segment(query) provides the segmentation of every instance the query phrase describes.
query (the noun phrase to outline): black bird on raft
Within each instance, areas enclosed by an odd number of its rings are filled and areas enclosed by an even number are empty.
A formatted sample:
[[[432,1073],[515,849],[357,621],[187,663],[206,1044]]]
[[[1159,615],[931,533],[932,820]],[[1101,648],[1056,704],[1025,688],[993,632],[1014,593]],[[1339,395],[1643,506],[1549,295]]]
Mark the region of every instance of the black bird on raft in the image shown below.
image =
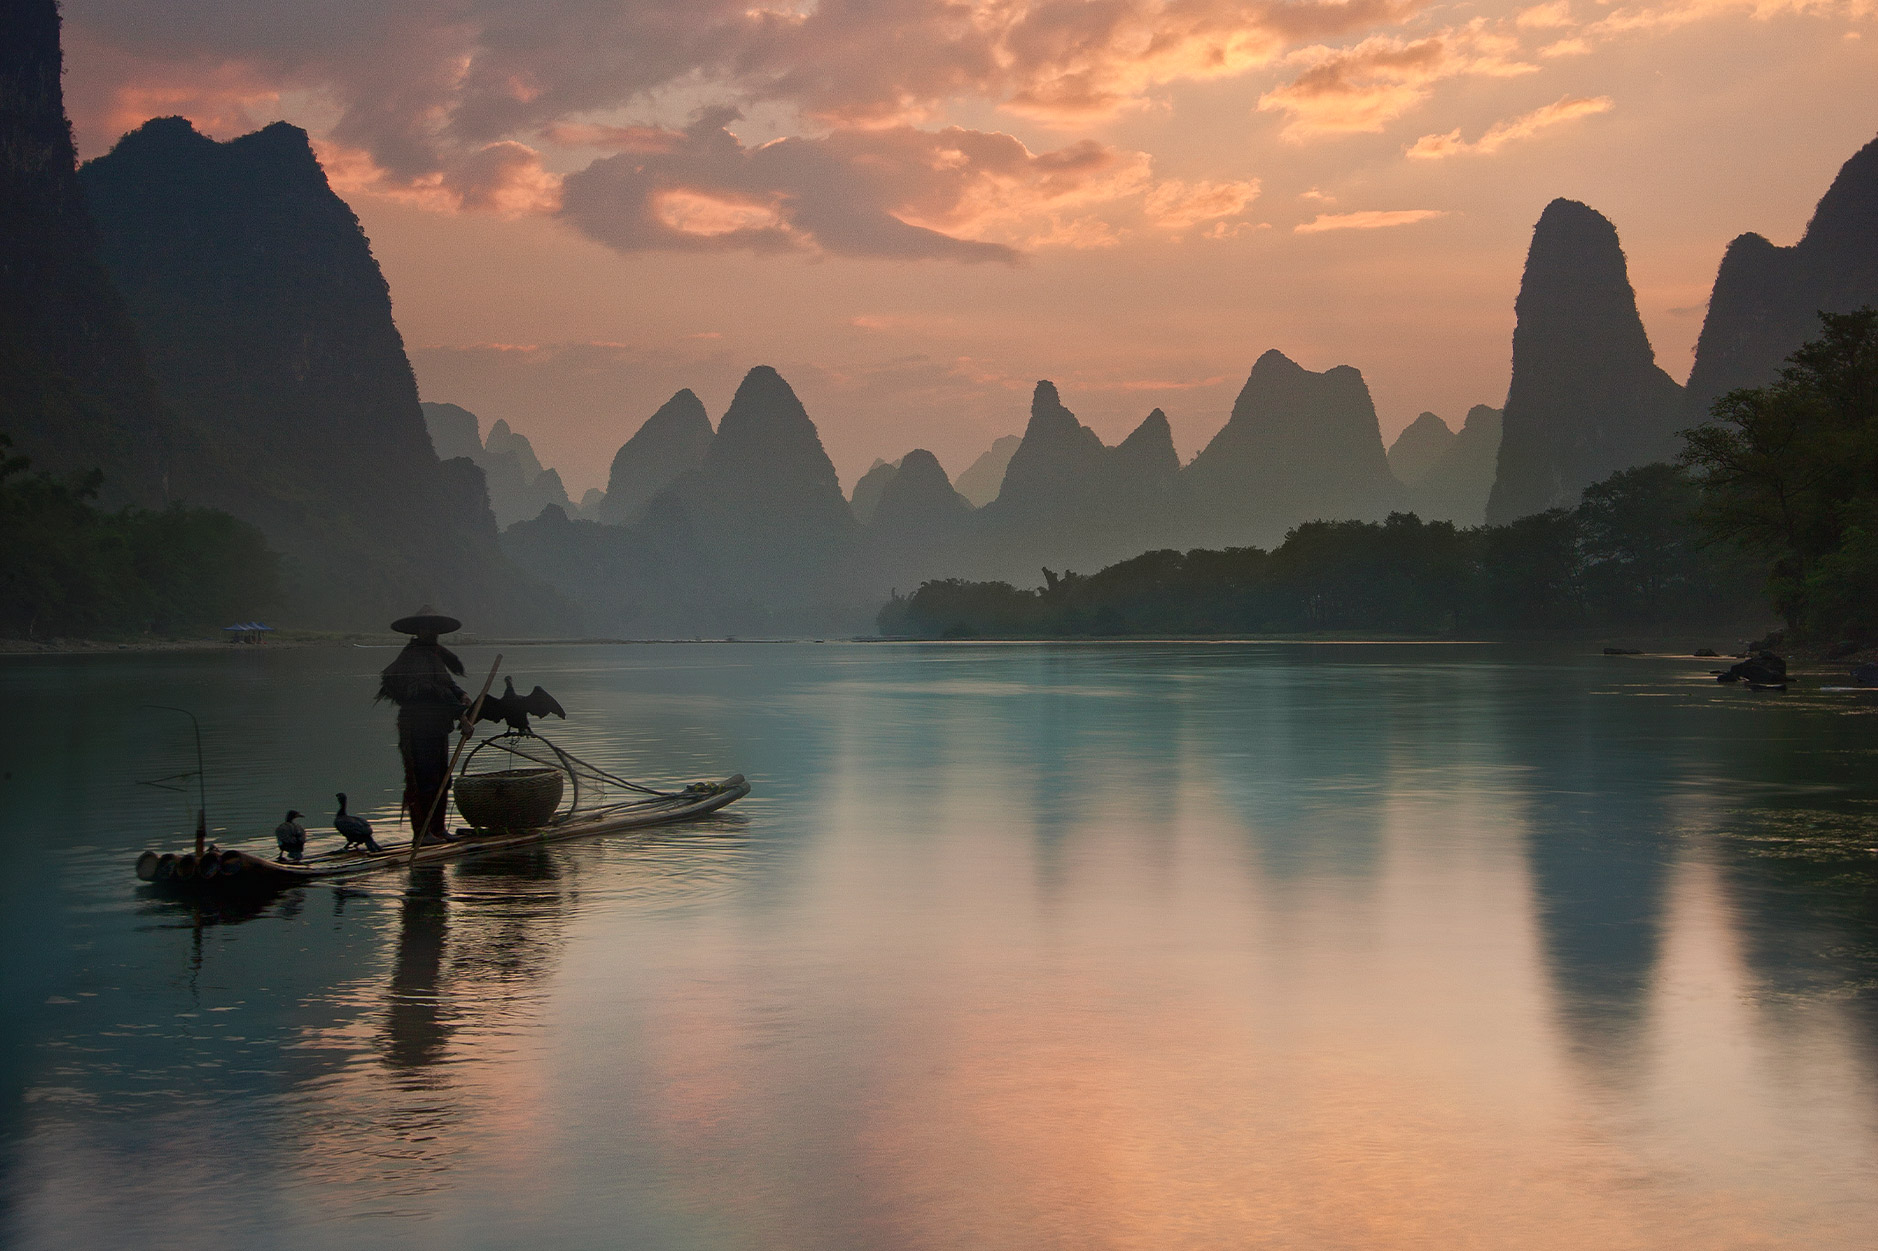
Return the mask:
[[[375,841],[370,824],[362,818],[347,811],[348,799],[346,793],[337,793],[338,810],[334,818],[334,828],[345,840],[345,851],[360,845],[372,853],[377,853],[381,850]]]
[[[555,698],[538,685],[526,696],[517,693],[512,678],[505,677],[505,692],[502,696],[484,698],[477,721],[502,721],[514,732],[532,735],[528,717],[552,715],[565,720],[566,713]]]

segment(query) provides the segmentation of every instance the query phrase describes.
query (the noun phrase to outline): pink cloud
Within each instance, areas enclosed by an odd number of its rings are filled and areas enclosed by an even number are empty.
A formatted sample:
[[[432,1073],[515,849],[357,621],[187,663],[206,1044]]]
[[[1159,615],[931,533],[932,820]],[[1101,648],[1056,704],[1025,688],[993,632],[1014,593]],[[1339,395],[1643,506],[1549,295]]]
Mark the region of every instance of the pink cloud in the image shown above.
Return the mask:
[[[1414,210],[1364,210],[1338,214],[1320,214],[1311,221],[1294,226],[1294,232],[1304,234],[1343,230],[1375,230],[1413,224],[1447,215],[1446,211],[1418,209]]]
[[[707,109],[685,130],[662,135],[657,144],[599,160],[564,180],[561,213],[575,228],[620,251],[741,249],[820,252],[838,255],[1012,262],[1020,255],[1012,243],[1029,223],[1141,193],[1149,179],[1146,157],[1089,141],[1035,154],[1009,135],[951,127],[931,132],[905,127],[837,132],[822,138],[788,138],[748,147],[727,129],[735,111]]]
[[[1412,41],[1377,35],[1348,48],[1311,47],[1292,54],[1287,61],[1308,66],[1296,79],[1267,91],[1258,101],[1260,111],[1282,111],[1288,118],[1282,137],[1295,141],[1326,134],[1378,131],[1427,99],[1438,81],[1463,75],[1510,77],[1538,71],[1536,66],[1518,60],[1518,39],[1492,31],[1483,21]]]
[[[1156,225],[1169,230],[1179,231],[1205,222],[1238,215],[1260,194],[1259,180],[1217,181],[1200,180],[1190,184],[1180,180],[1169,180],[1159,184],[1144,197],[1143,212]]]
[[[325,138],[364,151],[393,178],[415,179],[500,140],[631,143],[641,128],[605,125],[605,114],[642,106],[659,92],[676,90],[746,103],[775,102],[818,127],[887,130],[930,122],[954,101],[980,101],[1053,122],[1079,122],[1140,106],[1162,85],[1234,76],[1271,64],[1299,42],[1341,38],[1405,20],[1429,0],[843,0],[772,7],[722,0],[551,0],[415,0],[390,6],[370,0],[175,0],[157,7],[138,0],[72,0],[67,26],[110,71],[73,92],[83,126],[102,130],[134,123],[113,100],[176,82],[201,82],[207,65],[248,91],[310,93],[333,113]]]
[[[1509,144],[1529,139],[1541,131],[1576,119],[1609,111],[1614,105],[1610,96],[1577,98],[1566,97],[1521,116],[1494,124],[1473,143],[1463,141],[1459,129],[1440,135],[1424,135],[1406,151],[1408,156],[1417,159],[1435,159],[1464,154],[1490,154]]]

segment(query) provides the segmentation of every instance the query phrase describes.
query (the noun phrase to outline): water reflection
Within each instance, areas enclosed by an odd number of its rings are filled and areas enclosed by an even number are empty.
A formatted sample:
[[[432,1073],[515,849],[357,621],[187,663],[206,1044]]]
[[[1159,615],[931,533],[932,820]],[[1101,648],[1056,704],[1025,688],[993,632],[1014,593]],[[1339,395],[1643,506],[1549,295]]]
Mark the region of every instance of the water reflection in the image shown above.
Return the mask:
[[[452,1031],[442,1020],[442,1000],[439,992],[448,929],[444,873],[442,866],[420,866],[413,869],[401,899],[395,964],[390,982],[384,1047],[387,1065],[400,1071],[423,1070],[439,1061]]]
[[[264,833],[285,797],[340,789],[395,798],[396,758],[386,742],[271,723],[376,667],[330,652],[217,668],[195,658],[93,669],[0,669],[0,693],[76,710],[35,748],[0,820],[47,958],[8,979],[15,1017],[4,1236],[23,1247],[152,1238],[164,1197],[185,1188],[202,1245],[391,1243],[748,1246],[1855,1246],[1878,1213],[1867,1182],[1878,1161],[1878,945],[1869,716],[1810,695],[1754,702],[1701,681],[1695,665],[1460,648],[1172,645],[530,649],[528,668],[569,705],[569,747],[625,775],[683,778],[743,769],[758,793],[711,823],[396,873],[349,890],[301,889],[248,908],[198,909],[139,894],[127,866],[153,829],[127,783],[140,739],[108,713],[127,687],[215,689],[212,817]]]

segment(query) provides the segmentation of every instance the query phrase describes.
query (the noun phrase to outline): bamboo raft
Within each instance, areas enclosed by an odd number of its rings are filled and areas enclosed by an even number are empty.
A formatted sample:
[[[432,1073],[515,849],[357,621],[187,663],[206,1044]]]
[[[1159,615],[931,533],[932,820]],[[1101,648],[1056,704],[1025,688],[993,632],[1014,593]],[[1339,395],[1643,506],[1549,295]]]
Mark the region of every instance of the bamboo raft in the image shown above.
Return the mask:
[[[431,864],[491,852],[672,823],[713,813],[750,793],[750,784],[740,773],[717,782],[696,782],[682,791],[614,805],[587,813],[569,813],[532,829],[468,829],[449,842],[428,843],[414,848],[410,842],[383,845],[378,853],[354,849],[318,853],[297,861],[268,858],[240,849],[207,847],[202,854],[143,852],[136,864],[137,878],[154,885],[185,889],[271,889],[312,882],[353,877],[392,867]]]

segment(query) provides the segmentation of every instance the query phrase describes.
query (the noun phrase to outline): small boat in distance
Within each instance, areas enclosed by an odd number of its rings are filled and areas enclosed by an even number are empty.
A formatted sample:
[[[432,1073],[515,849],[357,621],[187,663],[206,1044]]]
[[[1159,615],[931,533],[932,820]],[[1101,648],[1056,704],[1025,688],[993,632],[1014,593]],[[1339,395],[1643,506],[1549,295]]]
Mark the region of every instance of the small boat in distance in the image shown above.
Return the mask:
[[[739,773],[718,781],[694,783],[686,789],[587,812],[569,813],[538,828],[523,830],[464,830],[453,841],[429,843],[413,850],[409,842],[384,845],[377,854],[357,849],[326,851],[295,862],[271,858],[238,849],[205,848],[202,854],[143,852],[135,864],[138,879],[156,885],[182,889],[277,888],[302,883],[357,876],[391,867],[434,863],[523,846],[612,833],[692,819],[718,810],[750,793],[750,783]]]

